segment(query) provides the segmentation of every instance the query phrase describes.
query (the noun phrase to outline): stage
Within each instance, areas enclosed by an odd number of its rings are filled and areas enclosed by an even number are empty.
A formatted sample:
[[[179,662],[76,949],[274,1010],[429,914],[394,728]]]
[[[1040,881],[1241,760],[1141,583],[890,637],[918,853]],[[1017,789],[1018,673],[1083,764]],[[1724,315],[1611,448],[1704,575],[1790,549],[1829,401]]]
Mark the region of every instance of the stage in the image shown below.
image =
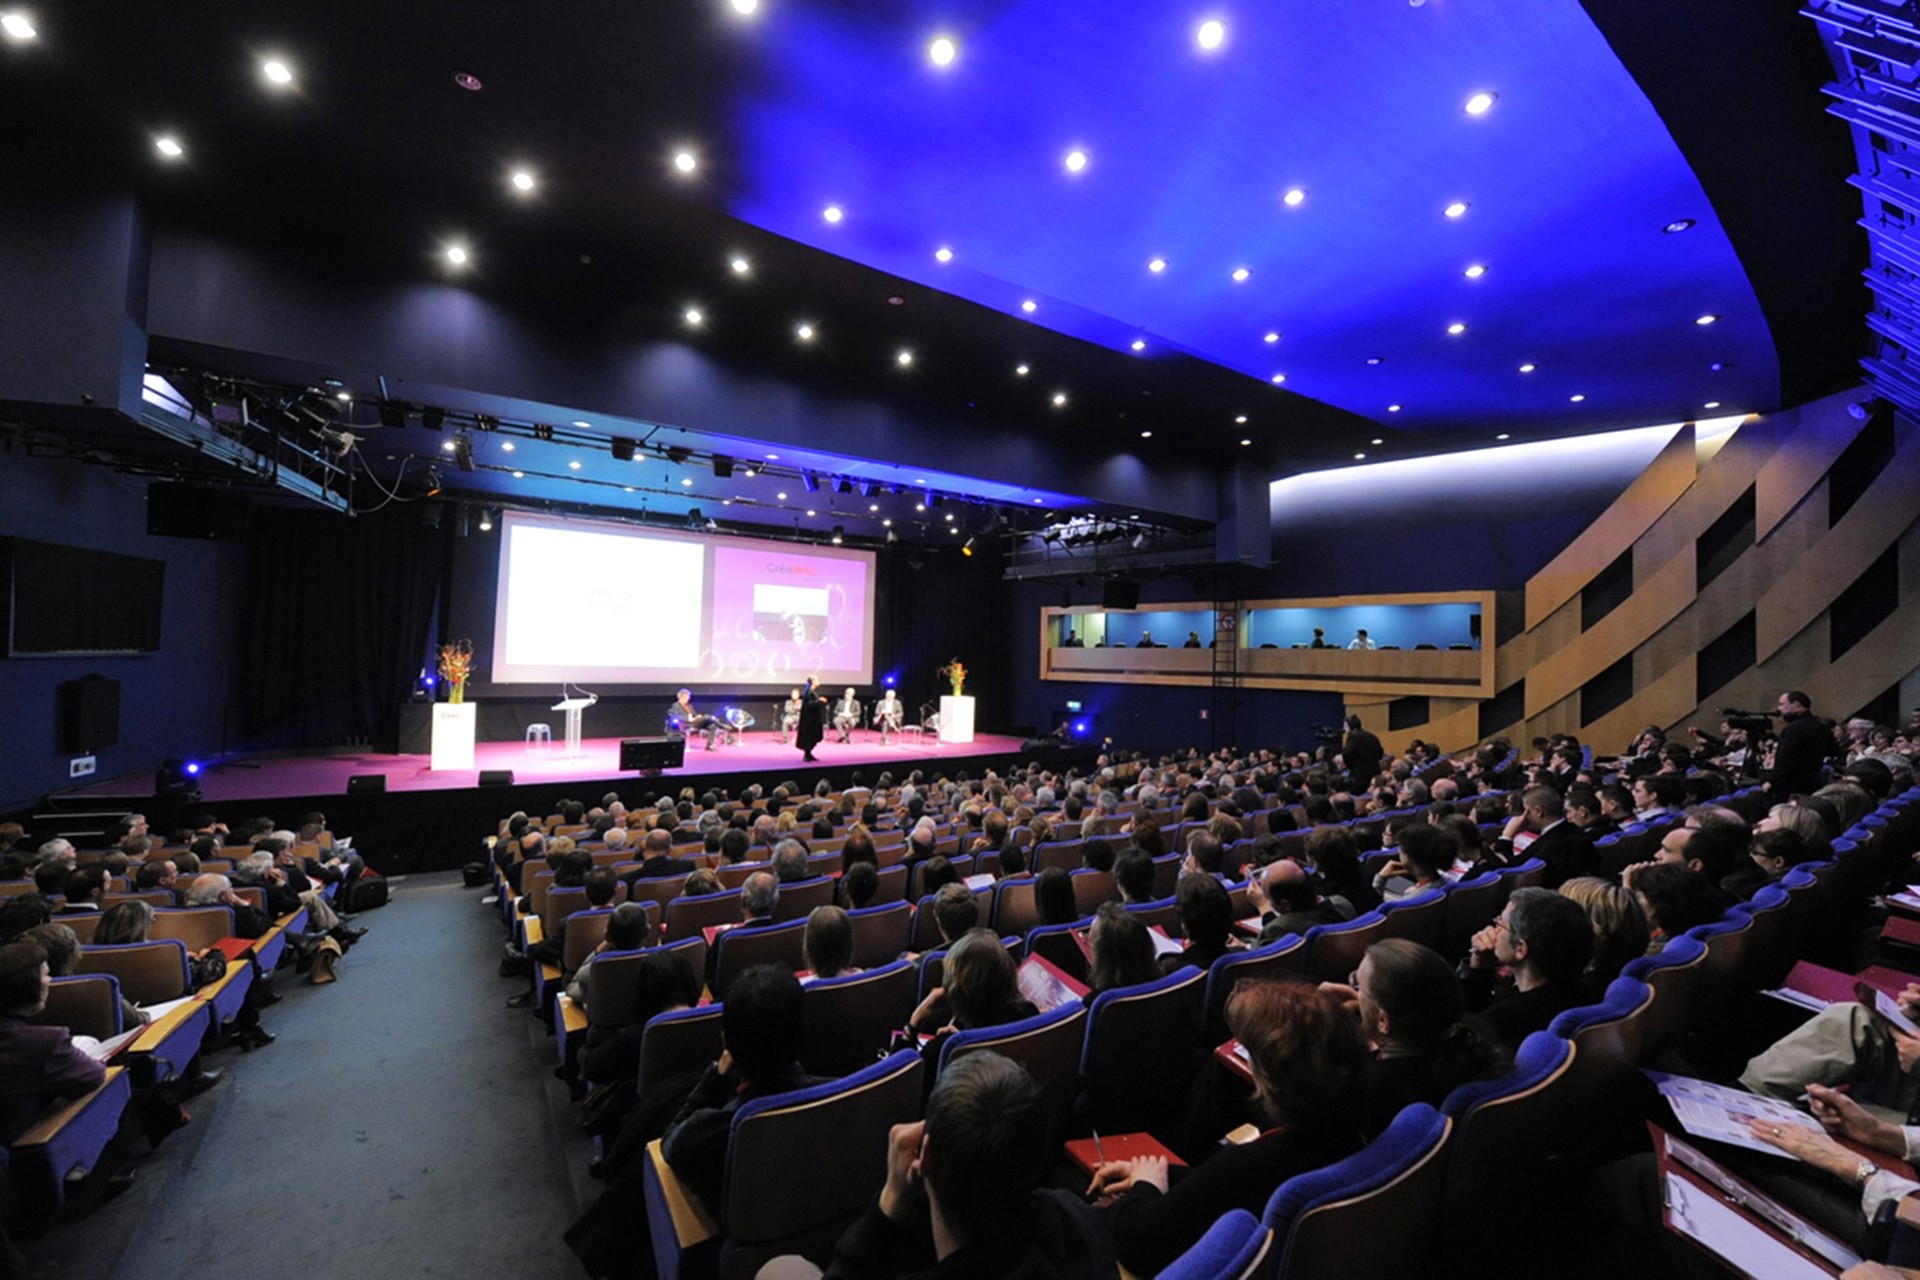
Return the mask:
[[[1021,737],[979,734],[967,745],[898,737],[883,747],[877,734],[857,733],[848,745],[829,738],[816,749],[816,764],[769,733],[754,731],[710,752],[696,739],[689,742],[684,766],[656,774],[623,773],[618,769],[619,738],[585,739],[580,757],[565,757],[563,743],[532,752],[520,741],[478,743],[474,770],[434,771],[427,755],[362,752],[245,758],[209,765],[196,777],[202,794],[197,801],[155,798],[152,772],[121,776],[48,796],[49,809],[71,817],[61,831],[85,843],[95,816],[139,810],[160,833],[212,812],[232,825],[262,813],[291,828],[311,810],[325,813],[334,832],[351,836],[376,868],[390,873],[455,866],[484,854],[480,841],[502,817],[518,809],[544,816],[562,799],[578,799],[592,806],[612,790],[632,807],[691,786],[697,794],[711,787],[737,796],[753,782],[769,788],[785,781],[807,792],[822,778],[838,789],[859,779],[871,786],[883,771],[902,781],[917,768],[930,777],[983,774],[1041,758],[1054,767],[1089,768],[1098,754],[1091,746],[1024,749]],[[347,791],[350,777],[382,777],[385,791]],[[481,772],[511,772],[512,781],[481,785]]]

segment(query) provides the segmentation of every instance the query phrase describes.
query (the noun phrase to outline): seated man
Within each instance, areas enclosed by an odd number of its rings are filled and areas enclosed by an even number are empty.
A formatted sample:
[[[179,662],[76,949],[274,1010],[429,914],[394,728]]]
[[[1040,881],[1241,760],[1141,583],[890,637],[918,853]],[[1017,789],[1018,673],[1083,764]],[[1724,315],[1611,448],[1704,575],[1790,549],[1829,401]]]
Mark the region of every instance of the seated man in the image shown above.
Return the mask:
[[[1481,1012],[1507,1052],[1512,1055],[1530,1033],[1545,1029],[1556,1015],[1585,1001],[1580,979],[1591,957],[1595,939],[1592,924],[1583,906],[1553,890],[1531,887],[1515,890],[1496,922],[1474,934],[1471,955],[1459,970],[1468,1009]],[[1503,967],[1512,972],[1512,984],[1500,984],[1496,971]]]
[[[1920,1109],[1920,1081],[1914,1073],[1920,1066],[1920,1039],[1893,1027],[1863,1004],[1851,1001],[1833,1004],[1749,1061],[1738,1082],[1753,1092],[1795,1102],[1811,1085],[1838,1086],[1856,1084],[1856,1101],[1877,1119],[1900,1125],[1911,1123]],[[1908,983],[1895,1000],[1910,1018],[1920,1014],[1920,983]]]
[[[842,743],[850,743],[850,731],[861,724],[862,708],[856,697],[856,690],[850,687],[845,690],[842,699],[834,704],[832,710],[832,723],[839,736],[838,741]]]
[[[880,732],[882,745],[887,745],[891,734],[898,733],[902,725],[904,717],[904,708],[893,689],[888,689],[873,711],[873,724]]]
[[[852,1280],[917,1275],[952,1277],[1057,1277],[1070,1280],[1114,1275],[1117,1267],[1095,1217],[1083,1200],[1066,1191],[1041,1187],[1051,1152],[1050,1121],[1039,1090],[1023,1067],[993,1052],[978,1052],[952,1062],[935,1084],[922,1122],[895,1126],[890,1135],[887,1179],[873,1206],[841,1236],[827,1274]],[[792,1256],[777,1260],[760,1274],[770,1280],[799,1280],[822,1275],[812,1264]]]
[[[263,912],[234,892],[231,882],[225,875],[210,873],[198,876],[189,887],[185,904],[189,907],[224,905],[232,909],[234,922],[234,936],[252,939],[262,937],[274,922]]]
[[[1340,922],[1348,918],[1320,894],[1318,877],[1291,860],[1283,858],[1254,873],[1249,880],[1248,902],[1260,910],[1261,930],[1257,945],[1266,946],[1289,934],[1303,935],[1316,925]]]

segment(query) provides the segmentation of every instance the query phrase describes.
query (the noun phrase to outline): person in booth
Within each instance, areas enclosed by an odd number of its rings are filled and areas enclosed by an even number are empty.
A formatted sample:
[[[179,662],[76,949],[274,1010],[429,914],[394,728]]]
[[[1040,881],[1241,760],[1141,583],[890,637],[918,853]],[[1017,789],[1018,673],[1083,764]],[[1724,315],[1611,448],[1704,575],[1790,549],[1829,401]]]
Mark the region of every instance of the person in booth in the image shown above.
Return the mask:
[[[888,745],[890,734],[899,733],[904,715],[904,709],[893,689],[888,688],[874,710],[874,725],[880,732],[882,745]]]
[[[832,722],[839,735],[838,741],[843,744],[850,743],[850,731],[861,723],[862,708],[856,697],[856,690],[850,687],[845,690],[843,698],[834,706]]]

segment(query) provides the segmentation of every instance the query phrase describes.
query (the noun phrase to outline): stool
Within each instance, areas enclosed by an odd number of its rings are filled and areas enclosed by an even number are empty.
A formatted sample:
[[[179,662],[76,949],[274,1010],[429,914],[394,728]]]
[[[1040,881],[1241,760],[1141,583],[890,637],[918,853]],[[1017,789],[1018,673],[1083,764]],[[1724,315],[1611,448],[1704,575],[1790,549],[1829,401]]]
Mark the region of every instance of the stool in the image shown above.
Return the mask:
[[[544,754],[551,751],[552,737],[550,725],[543,723],[532,723],[527,726],[525,733],[526,752],[530,754]]]

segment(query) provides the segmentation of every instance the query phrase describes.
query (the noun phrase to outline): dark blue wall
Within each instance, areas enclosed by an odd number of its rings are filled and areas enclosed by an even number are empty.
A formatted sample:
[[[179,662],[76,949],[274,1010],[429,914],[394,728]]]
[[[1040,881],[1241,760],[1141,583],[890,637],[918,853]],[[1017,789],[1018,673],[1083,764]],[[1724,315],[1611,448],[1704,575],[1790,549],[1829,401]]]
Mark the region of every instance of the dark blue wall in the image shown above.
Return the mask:
[[[0,735],[0,810],[17,806],[69,785],[67,755],[57,750],[57,688],[62,682],[96,672],[121,681],[120,743],[98,753],[99,778],[146,770],[169,756],[210,756],[221,747],[222,717],[231,699],[236,636],[244,625],[296,625],[298,620],[249,618],[239,584],[239,547],[146,535],[144,481],[92,466],[27,457],[16,450],[0,456],[0,534],[164,560],[166,564],[162,648],[154,655],[71,658],[0,658],[0,705],[6,708],[6,732]],[[74,583],[66,607],[78,610],[115,608],[117,601],[90,594],[86,583]]]

